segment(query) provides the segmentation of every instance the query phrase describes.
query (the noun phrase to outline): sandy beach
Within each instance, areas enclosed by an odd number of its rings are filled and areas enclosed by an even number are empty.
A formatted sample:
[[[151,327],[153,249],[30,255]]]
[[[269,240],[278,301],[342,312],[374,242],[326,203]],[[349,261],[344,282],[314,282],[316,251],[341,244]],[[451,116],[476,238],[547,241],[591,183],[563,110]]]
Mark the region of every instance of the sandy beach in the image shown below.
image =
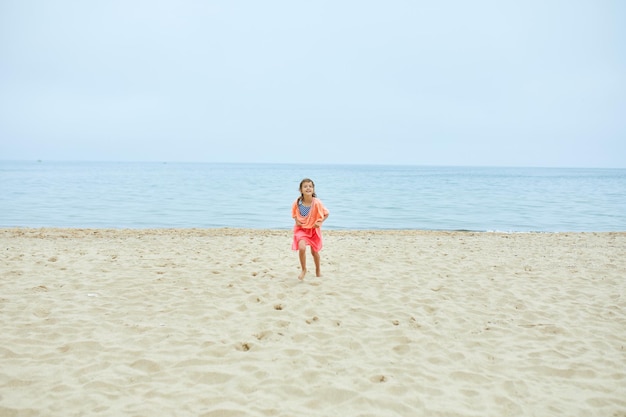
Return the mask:
[[[311,272],[299,283],[297,254],[291,250],[291,231],[230,229],[138,230],[56,229],[0,229],[0,416],[345,416],[626,416],[626,233],[488,233],[403,231],[325,231],[321,279]]]

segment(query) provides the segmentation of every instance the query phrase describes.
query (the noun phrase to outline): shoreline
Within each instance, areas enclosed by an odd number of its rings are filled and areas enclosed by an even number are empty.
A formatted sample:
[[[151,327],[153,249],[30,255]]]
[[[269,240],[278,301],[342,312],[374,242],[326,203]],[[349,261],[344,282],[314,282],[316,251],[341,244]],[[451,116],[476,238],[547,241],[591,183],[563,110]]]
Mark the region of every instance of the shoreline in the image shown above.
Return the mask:
[[[626,278],[626,232],[540,232],[518,233],[398,230],[324,231],[321,280],[309,273],[303,282],[298,282],[299,262],[291,247],[291,230],[253,229],[128,229],[0,228],[0,327],[0,415],[138,415],[321,416],[409,415],[450,416],[550,415],[623,416],[626,409]]]
[[[15,233],[24,232],[28,234],[38,232],[61,233],[65,232],[80,233],[135,233],[176,233],[181,232],[199,234],[228,234],[268,232],[273,233],[292,233],[292,228],[260,228],[238,227],[148,227],[144,228],[114,227],[65,227],[47,226],[41,227],[19,226],[0,227],[0,233]],[[535,234],[539,235],[546,234],[564,235],[569,234],[626,234],[626,230],[596,231],[519,231],[452,229],[418,229],[406,228],[374,229],[331,229],[323,228],[323,233],[333,235],[371,233],[392,234],[396,233],[403,234],[491,234]]]

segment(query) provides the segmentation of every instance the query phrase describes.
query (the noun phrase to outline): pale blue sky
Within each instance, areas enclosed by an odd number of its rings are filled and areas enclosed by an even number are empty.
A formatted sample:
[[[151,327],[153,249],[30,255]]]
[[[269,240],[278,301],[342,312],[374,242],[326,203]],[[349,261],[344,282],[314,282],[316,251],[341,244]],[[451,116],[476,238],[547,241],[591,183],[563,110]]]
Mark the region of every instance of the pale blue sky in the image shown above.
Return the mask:
[[[308,1],[74,0],[0,0],[0,160],[79,160],[333,163],[458,165],[626,167],[626,2],[620,0],[418,1]]]

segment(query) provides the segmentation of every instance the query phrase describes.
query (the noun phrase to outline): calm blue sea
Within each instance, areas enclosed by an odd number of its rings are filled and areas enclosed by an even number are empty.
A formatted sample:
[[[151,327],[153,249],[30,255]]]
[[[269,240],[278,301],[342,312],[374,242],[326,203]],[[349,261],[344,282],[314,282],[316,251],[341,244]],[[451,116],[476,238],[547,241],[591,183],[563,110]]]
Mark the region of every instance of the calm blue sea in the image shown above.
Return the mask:
[[[0,162],[0,227],[177,228],[253,228],[290,229],[293,223],[290,212],[291,204],[299,196],[298,187],[301,178],[310,177],[315,181],[317,194],[332,213],[324,229],[400,229],[502,231],[626,231],[626,169],[590,169],[336,165],[143,163],[79,162],[5,162]]]

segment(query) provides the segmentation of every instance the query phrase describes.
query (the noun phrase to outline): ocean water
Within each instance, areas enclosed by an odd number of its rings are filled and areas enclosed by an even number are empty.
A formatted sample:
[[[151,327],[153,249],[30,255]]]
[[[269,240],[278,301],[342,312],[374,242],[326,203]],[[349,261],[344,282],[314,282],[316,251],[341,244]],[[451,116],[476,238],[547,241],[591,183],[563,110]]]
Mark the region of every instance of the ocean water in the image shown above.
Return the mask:
[[[291,204],[299,196],[298,187],[301,178],[309,177],[315,181],[317,194],[331,212],[324,225],[324,229],[405,229],[527,232],[602,231],[626,231],[626,169],[616,169],[454,167],[347,165],[235,164],[72,162],[26,162],[0,161],[0,227],[159,228],[220,228],[291,229]]]

